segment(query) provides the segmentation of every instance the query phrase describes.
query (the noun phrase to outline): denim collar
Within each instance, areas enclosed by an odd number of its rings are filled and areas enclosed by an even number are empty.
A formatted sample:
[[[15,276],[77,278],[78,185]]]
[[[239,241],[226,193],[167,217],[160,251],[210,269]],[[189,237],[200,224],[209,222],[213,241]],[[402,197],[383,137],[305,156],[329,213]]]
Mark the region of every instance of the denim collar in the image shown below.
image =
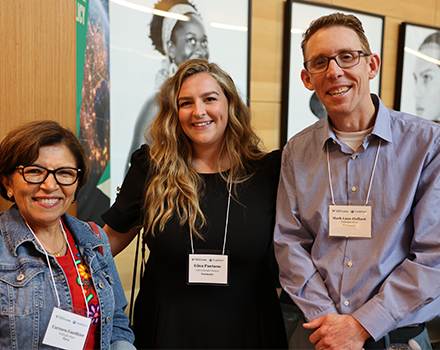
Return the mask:
[[[16,204],[14,204],[10,209],[0,214],[0,229],[2,236],[3,234],[5,244],[13,256],[17,256],[17,250],[19,246],[26,242],[32,242],[37,250],[43,254],[45,252],[41,250],[32,233],[29,229]],[[103,243],[92,230],[89,224],[79,220],[67,214],[63,214],[62,219],[72,234],[78,246],[94,250],[104,245]],[[87,230],[92,234],[88,235],[77,235],[77,232],[82,232],[82,230]]]

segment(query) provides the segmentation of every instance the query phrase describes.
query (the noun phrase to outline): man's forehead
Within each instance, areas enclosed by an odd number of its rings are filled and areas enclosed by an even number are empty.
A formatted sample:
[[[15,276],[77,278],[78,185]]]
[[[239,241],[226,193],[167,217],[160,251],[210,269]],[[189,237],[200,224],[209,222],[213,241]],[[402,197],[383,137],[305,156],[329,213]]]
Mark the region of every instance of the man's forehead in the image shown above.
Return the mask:
[[[356,32],[350,28],[342,26],[332,26],[327,28],[321,28],[310,37],[305,48],[305,56],[309,59],[310,55],[316,56],[323,55],[332,55],[349,50],[358,50],[362,49],[360,40]]]

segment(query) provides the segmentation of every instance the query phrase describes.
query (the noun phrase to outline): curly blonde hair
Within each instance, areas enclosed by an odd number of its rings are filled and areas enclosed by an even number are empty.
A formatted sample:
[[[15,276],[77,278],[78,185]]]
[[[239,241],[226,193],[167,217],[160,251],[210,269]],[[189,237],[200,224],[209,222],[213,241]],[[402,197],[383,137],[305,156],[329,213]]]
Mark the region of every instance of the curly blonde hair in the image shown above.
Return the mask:
[[[188,223],[195,236],[203,240],[200,230],[206,223],[206,219],[200,207],[200,198],[203,194],[204,188],[204,181],[192,166],[193,158],[193,153],[190,141],[181,128],[178,116],[179,111],[178,98],[182,84],[190,76],[202,73],[208,74],[216,80],[227,98],[229,114],[224,140],[218,156],[218,171],[226,182],[226,188],[232,185],[236,194],[235,186],[251,177],[255,170],[250,170],[250,166],[253,162],[262,158],[265,154],[260,147],[260,140],[251,127],[250,110],[243,102],[231,77],[217,65],[202,59],[195,59],[184,62],[173,76],[166,80],[158,95],[159,112],[152,125],[150,131],[153,141],[148,162],[149,174],[146,186],[143,207],[145,232],[151,231],[153,235],[157,229],[163,231],[167,222],[176,214],[181,225]],[[225,156],[229,158],[231,166],[228,172],[222,172],[220,168],[220,160]]]

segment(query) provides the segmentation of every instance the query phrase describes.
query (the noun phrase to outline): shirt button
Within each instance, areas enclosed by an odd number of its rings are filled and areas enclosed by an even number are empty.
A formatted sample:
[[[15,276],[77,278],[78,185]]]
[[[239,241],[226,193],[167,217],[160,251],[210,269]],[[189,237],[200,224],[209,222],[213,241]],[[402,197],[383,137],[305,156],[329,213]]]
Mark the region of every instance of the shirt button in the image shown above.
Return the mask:
[[[357,189],[354,185],[351,189],[352,192],[356,192]]]
[[[111,320],[111,316],[107,316],[105,319],[105,323],[109,323]]]
[[[348,264],[349,267],[352,267],[353,266],[353,262],[351,261],[349,261]]]
[[[351,158],[352,160],[353,158],[353,160],[357,158],[357,155],[353,155]]]
[[[101,282],[99,282],[98,285],[99,288],[102,289],[104,288],[104,284]]]
[[[348,305],[350,304],[348,300],[346,300],[345,302],[344,300],[344,305],[346,306],[350,306]]]
[[[20,273],[18,277],[17,276],[17,281],[22,281],[24,278],[25,277],[23,273],[20,271]]]

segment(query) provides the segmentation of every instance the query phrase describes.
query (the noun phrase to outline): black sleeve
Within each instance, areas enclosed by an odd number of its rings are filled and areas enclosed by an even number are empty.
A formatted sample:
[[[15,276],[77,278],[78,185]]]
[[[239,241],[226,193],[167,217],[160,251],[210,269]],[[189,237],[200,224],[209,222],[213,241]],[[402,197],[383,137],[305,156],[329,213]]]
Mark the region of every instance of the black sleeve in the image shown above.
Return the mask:
[[[124,233],[129,231],[133,226],[141,224],[142,220],[141,210],[143,201],[144,189],[148,171],[149,147],[144,145],[132,154],[130,168],[123,182],[122,186],[114,204],[101,216],[105,223],[117,232]]]

